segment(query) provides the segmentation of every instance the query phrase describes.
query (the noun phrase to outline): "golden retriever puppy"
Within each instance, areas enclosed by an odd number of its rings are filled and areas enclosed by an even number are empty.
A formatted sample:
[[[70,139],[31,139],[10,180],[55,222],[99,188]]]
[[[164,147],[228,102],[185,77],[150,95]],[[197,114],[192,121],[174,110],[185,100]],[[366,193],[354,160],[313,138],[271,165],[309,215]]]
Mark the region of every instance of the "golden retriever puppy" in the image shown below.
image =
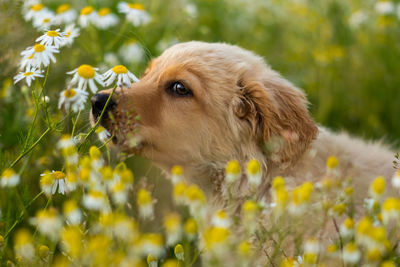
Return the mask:
[[[336,156],[340,163],[341,177],[353,177],[356,200],[360,204],[368,192],[368,186],[376,176],[381,175],[388,179],[392,177],[395,171],[392,165],[394,153],[380,144],[366,142],[352,138],[345,134],[335,134],[324,128],[317,126],[307,110],[308,103],[304,93],[269,67],[262,58],[236,46],[220,43],[209,43],[192,41],[175,45],[151,62],[140,81],[127,88],[118,88],[106,108],[107,114],[100,123],[114,135],[114,142],[125,152],[138,154],[150,159],[158,166],[168,172],[174,164],[184,167],[186,179],[199,185],[210,196],[221,196],[223,189],[224,169],[228,161],[236,158],[244,168],[247,160],[256,159],[262,164],[262,181],[257,193],[259,197],[267,197],[272,179],[278,175],[286,177],[296,185],[308,180],[315,181],[321,178],[326,170],[326,161],[329,156]],[[95,121],[103,109],[112,90],[105,90],[93,97],[92,117]],[[247,188],[246,175],[242,176],[236,188],[238,196]]]

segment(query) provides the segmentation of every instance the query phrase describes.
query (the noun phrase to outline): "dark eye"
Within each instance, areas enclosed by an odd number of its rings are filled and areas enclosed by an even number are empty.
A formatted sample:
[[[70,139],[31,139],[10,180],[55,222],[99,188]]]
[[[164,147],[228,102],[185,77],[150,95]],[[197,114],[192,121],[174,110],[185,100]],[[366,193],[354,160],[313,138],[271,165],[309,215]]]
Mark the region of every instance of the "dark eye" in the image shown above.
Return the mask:
[[[191,90],[187,89],[181,82],[173,82],[169,88],[169,89],[171,93],[177,96],[188,96],[192,95],[192,94]]]

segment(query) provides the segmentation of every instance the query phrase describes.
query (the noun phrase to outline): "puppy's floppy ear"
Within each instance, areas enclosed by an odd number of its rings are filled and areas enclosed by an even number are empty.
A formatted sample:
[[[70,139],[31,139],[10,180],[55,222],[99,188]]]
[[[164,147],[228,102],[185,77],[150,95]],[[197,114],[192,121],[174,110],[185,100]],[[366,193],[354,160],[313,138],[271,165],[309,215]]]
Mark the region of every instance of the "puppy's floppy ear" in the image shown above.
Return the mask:
[[[250,124],[253,135],[263,148],[268,157],[275,163],[289,163],[297,160],[306,149],[317,134],[318,130],[307,109],[308,103],[304,93],[279,76],[275,76],[269,81],[257,81],[256,79],[246,78],[240,79],[238,83],[239,89],[239,100],[235,106],[235,113],[241,119],[245,120]]]

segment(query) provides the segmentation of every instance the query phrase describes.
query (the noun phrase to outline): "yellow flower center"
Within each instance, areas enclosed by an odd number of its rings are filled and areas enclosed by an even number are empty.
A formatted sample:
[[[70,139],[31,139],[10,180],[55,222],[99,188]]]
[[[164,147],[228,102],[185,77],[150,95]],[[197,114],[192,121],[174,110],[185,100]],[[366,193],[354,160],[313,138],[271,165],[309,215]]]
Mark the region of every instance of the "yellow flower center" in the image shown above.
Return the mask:
[[[198,228],[197,225],[196,221],[192,218],[190,218],[185,222],[184,227],[185,232],[189,234],[193,234],[197,233]]]
[[[182,166],[176,165],[172,167],[171,172],[173,174],[177,176],[181,176],[183,173],[183,168],[181,167]]]
[[[101,157],[101,153],[99,149],[95,146],[91,146],[89,150],[89,154],[91,159],[99,159]]]
[[[80,13],[82,15],[87,15],[91,14],[94,10],[92,6],[87,6],[83,8]]]
[[[2,176],[5,178],[10,178],[16,173],[11,169],[7,169],[3,171]]]
[[[71,88],[72,89],[68,89],[64,91],[64,96],[67,98],[71,98],[75,96],[76,95],[76,91],[75,90]]]
[[[352,229],[354,226],[354,222],[351,218],[347,218],[344,222],[345,227],[348,229]]]
[[[143,189],[140,189],[137,196],[137,201],[139,205],[145,205],[150,204],[152,203],[152,199],[150,194],[147,190]]]
[[[90,191],[90,196],[94,198],[99,198],[99,199],[104,197],[103,193],[99,191],[92,191],[91,193]]]
[[[71,31],[69,31],[65,33],[65,37],[67,38],[71,35]]]
[[[396,211],[400,211],[400,200],[396,198],[392,197],[386,199],[382,206],[382,209],[385,211],[390,211],[394,210]]]
[[[31,8],[31,10],[35,11],[36,12],[41,10],[45,7],[44,6],[43,4],[35,4],[37,5],[33,5]]]
[[[108,8],[101,8],[100,10],[99,8],[98,14],[99,16],[103,16],[107,15],[111,13],[111,10]]]
[[[134,9],[143,10],[145,9],[143,5],[139,3],[130,3],[128,4],[129,8]]]
[[[333,156],[331,156],[327,159],[327,163],[326,164],[328,168],[333,169],[337,167],[339,163],[337,158]]]
[[[69,10],[70,9],[70,5],[68,4],[63,4],[58,7],[56,12],[59,13],[57,14],[63,13]]]
[[[75,201],[71,200],[70,200],[66,202],[65,203],[63,207],[64,213],[69,213],[77,209],[77,205]]]
[[[64,179],[66,177],[65,173],[64,173],[60,171],[56,171],[52,173],[55,179]]]
[[[257,203],[256,202],[251,200],[247,200],[243,205],[242,210],[244,211],[242,212],[249,213],[253,213],[257,211],[258,211],[259,207]]]
[[[381,176],[379,176],[372,182],[371,187],[372,192],[376,194],[381,195],[385,190],[385,179]]]
[[[128,73],[128,69],[124,66],[122,65],[118,65],[114,67],[113,66],[112,70],[114,73],[119,74],[124,74]]]
[[[45,18],[44,20],[43,18],[43,23],[47,23],[51,21],[50,20],[49,18]]]
[[[272,183],[272,186],[274,190],[280,190],[285,188],[285,181],[283,177],[282,176],[279,176],[275,177]]]
[[[24,76],[29,76],[35,74],[32,72],[27,72],[22,75]]]
[[[240,174],[240,167],[239,163],[235,160],[231,160],[231,162],[230,160],[226,166],[226,173],[236,174]]]
[[[60,34],[56,31],[48,31],[47,34],[47,36],[54,37],[60,36],[58,35]]]
[[[34,48],[33,46],[35,52],[38,53],[43,52],[45,50],[45,46],[41,44],[36,44],[35,46],[34,44]]]
[[[94,77],[95,75],[95,71],[93,67],[89,65],[85,64],[84,64],[80,66],[77,71],[79,76],[80,76],[86,79],[90,79]]]
[[[249,161],[247,167],[248,173],[252,175],[255,175],[259,173],[261,169],[261,167],[259,163],[256,159],[253,159]]]

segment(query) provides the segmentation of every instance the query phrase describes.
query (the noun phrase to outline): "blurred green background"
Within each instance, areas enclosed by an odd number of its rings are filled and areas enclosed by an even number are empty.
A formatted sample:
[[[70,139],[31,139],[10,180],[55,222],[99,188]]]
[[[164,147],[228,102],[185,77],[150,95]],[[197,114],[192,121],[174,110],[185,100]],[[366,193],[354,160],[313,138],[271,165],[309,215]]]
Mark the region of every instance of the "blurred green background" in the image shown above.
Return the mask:
[[[57,63],[51,65],[45,93],[50,97],[50,112],[54,121],[58,121],[56,131],[44,138],[31,154],[19,163],[18,172],[23,174],[23,179],[32,179],[32,186],[37,189],[23,195],[23,203],[28,202],[38,191],[38,176],[47,168],[54,169],[61,168],[60,156],[54,150],[54,145],[62,133],[71,132],[73,114],[66,113],[57,108],[59,94],[65,87],[69,78],[65,73],[82,64],[91,64],[104,70],[118,64],[124,64],[139,77],[149,60],[173,43],[194,40],[213,42],[225,42],[241,46],[263,56],[272,67],[307,93],[312,114],[318,123],[338,131],[343,130],[368,139],[383,139],[396,147],[400,136],[400,7],[398,1],[392,1],[392,10],[381,10],[376,8],[377,0],[252,0],[214,0],[145,0],[136,2],[143,4],[152,17],[151,22],[145,26],[135,27],[126,23],[120,14],[120,24],[105,31],[91,27],[81,29],[81,34],[71,47],[63,48],[57,58]],[[22,82],[14,86],[11,78],[17,74],[21,51],[34,44],[35,39],[43,34],[24,21],[21,11],[23,1],[0,1],[0,171],[10,165],[23,149],[34,109],[29,89]],[[140,158],[132,158],[128,162],[137,177],[149,176],[155,185],[155,194],[161,196],[167,192],[164,188],[168,184],[157,171]],[[139,59],[129,62],[118,52],[124,44],[134,39],[144,53]],[[97,8],[110,7],[114,13],[118,13],[116,0],[83,1],[67,1],[77,11],[89,4]],[[87,132],[90,126],[88,120],[89,108],[89,103],[79,122],[77,132]],[[42,114],[39,113],[41,122],[35,127],[32,138],[26,143],[32,144],[46,129]],[[48,7],[53,10],[65,1],[42,1]],[[100,144],[96,137],[92,137],[91,144]],[[7,209],[7,211],[17,217],[17,210]]]

